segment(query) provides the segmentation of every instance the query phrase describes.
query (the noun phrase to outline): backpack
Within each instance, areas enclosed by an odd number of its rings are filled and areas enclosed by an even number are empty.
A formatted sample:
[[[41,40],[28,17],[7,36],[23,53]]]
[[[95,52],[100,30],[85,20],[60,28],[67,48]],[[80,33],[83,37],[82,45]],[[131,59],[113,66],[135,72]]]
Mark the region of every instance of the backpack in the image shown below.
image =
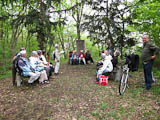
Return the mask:
[[[53,52],[52,55],[52,60],[55,60],[55,52]]]
[[[20,55],[16,57],[13,62],[13,66],[17,73],[18,72],[20,76],[22,72],[22,71],[18,65],[18,61],[20,60],[24,60],[20,57]]]

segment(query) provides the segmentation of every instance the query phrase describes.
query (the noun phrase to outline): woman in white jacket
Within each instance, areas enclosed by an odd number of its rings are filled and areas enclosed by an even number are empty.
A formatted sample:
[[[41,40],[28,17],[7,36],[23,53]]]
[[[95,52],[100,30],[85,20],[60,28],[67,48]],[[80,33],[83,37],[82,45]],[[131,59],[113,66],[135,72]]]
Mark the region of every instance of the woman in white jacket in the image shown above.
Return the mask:
[[[100,68],[99,69],[97,73],[97,78],[99,81],[99,76],[107,72],[112,72],[113,69],[113,65],[111,61],[112,60],[112,56],[110,55],[106,55],[104,58],[103,62],[103,66]]]

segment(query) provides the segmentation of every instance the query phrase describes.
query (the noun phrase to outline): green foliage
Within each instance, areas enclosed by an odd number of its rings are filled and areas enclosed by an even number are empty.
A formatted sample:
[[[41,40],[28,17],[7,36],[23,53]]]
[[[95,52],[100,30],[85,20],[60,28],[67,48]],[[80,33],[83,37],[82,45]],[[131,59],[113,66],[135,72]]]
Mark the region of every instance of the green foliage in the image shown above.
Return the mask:
[[[0,71],[0,79],[3,79],[11,76],[11,74],[12,74],[10,70],[8,72],[8,68],[6,71],[2,73]],[[2,70],[1,66],[0,69]]]
[[[100,52],[97,46],[98,45],[93,45],[93,42],[88,40],[87,38],[85,41],[85,49],[90,51],[90,52],[92,56],[95,60],[99,60],[100,56],[99,55]]]
[[[104,44],[108,41],[110,41],[112,46],[114,50],[119,49],[121,53],[122,54],[124,48],[127,48],[135,45],[137,41],[134,37],[131,36],[131,32],[127,28],[128,25],[132,24],[131,19],[130,12],[130,7],[126,2],[122,1],[113,1],[111,2],[103,0],[99,0],[91,1],[93,0],[89,0],[85,3],[88,5],[89,5],[91,10],[92,10],[92,14],[87,14],[86,12],[85,16],[86,20],[83,25],[84,29],[86,29],[89,33],[88,37],[92,40],[94,44],[97,44],[103,48],[103,44]]]
[[[160,9],[160,4],[159,0],[148,0],[144,1],[138,0],[134,3],[132,10],[134,10],[133,14],[132,15],[132,20],[134,23],[134,28],[142,33],[145,32],[146,32],[150,35],[152,40],[158,45],[160,45],[160,40],[159,42],[160,34],[159,36],[160,26],[160,14],[159,7]]]
[[[119,49],[120,51],[125,53],[125,51],[129,49],[131,52],[131,47],[135,45],[137,41],[134,37],[130,36],[130,31],[148,32],[151,36],[151,40],[156,43],[157,47],[160,43],[159,38],[160,24],[159,18],[160,20],[159,10],[160,4],[158,0],[149,0],[145,1],[139,0],[135,0],[133,4],[126,2],[118,1],[108,2],[104,0],[86,0],[88,1],[80,0],[62,0],[64,1],[56,0],[39,1],[35,0],[1,0],[0,3],[0,65],[1,73],[5,73],[10,68],[11,64],[11,60],[13,56],[21,47],[25,47],[29,56],[31,55],[31,51],[40,49],[44,49],[50,55],[54,49],[53,47],[55,43],[59,43],[67,56],[70,50],[76,50],[76,42],[77,38],[85,40],[85,46],[86,50],[90,50],[92,56],[95,60],[99,60],[99,51],[106,48],[105,42],[110,40],[115,49]],[[85,29],[89,33],[89,37],[87,39],[86,34],[81,33]],[[69,16],[72,16],[76,23],[72,22],[72,21],[68,24],[67,20],[71,21]],[[139,55],[142,48],[136,47],[136,51]],[[91,9],[95,11],[95,14],[90,14]],[[89,10],[86,10],[85,6],[87,8],[90,6]],[[125,7],[121,9],[118,8],[121,6]],[[158,65],[158,61],[154,62],[159,66]],[[82,28],[82,23],[85,25]],[[131,13],[128,15],[125,13]],[[135,24],[131,26],[133,22]],[[105,5],[100,5],[103,3]],[[83,19],[85,16],[85,20]]]

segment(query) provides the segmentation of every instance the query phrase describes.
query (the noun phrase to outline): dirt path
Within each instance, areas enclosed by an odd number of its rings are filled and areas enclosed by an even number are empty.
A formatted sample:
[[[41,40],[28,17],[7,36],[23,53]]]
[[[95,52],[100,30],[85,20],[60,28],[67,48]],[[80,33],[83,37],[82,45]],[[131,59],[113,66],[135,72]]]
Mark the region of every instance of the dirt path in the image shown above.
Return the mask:
[[[95,83],[95,65],[83,65],[73,66],[64,64],[61,68],[61,72],[56,78],[51,80],[50,84],[43,85],[37,84],[33,86],[24,85],[18,88],[12,86],[10,78],[1,81],[0,86],[0,120],[112,120],[116,119],[125,120],[130,120],[134,119],[139,120],[149,120],[151,119],[156,120],[160,120],[160,95],[159,91],[154,93],[154,88],[160,87],[160,84],[156,84],[151,91],[146,91],[140,85],[143,78],[142,73],[134,73],[130,81],[130,87],[127,91],[124,96],[119,96],[118,91],[118,82],[110,81],[108,86],[101,86]]]

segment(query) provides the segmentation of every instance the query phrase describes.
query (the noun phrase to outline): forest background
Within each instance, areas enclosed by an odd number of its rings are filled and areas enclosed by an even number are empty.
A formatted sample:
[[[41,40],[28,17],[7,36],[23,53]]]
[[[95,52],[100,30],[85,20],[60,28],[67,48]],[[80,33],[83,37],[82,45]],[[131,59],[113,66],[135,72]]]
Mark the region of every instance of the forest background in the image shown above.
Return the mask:
[[[122,59],[126,52],[132,53],[141,54],[142,45],[141,37],[144,32],[148,32],[150,39],[156,46],[160,46],[160,4],[159,0],[92,0],[1,0],[0,3],[0,79],[11,75],[12,58],[19,50],[22,47],[26,48],[28,56],[29,57],[32,51],[41,49],[47,51],[47,56],[51,56],[55,44],[58,43],[61,49],[65,51],[63,58],[63,62],[67,60],[69,51],[76,50],[76,40],[85,40],[85,50],[89,49],[94,59],[99,59],[99,52],[104,49],[106,49],[106,42],[110,41],[115,50],[120,51]],[[160,69],[160,63],[158,62],[160,58],[159,55],[155,62],[154,66],[154,73],[160,76],[160,72],[157,71]]]

